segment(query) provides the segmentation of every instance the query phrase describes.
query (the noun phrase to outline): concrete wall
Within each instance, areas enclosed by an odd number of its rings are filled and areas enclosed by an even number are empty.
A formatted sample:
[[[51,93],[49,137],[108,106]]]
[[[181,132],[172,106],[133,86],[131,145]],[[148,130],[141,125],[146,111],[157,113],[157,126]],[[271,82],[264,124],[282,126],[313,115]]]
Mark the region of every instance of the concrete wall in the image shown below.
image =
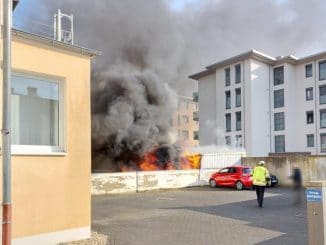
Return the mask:
[[[38,75],[60,80],[64,84],[63,111],[63,134],[65,149],[61,152],[45,152],[38,154],[34,152],[27,152],[23,153],[15,152],[12,158],[12,171],[13,237],[18,244],[52,244],[59,241],[64,241],[56,238],[75,239],[81,239],[90,236],[90,187],[91,173],[90,116],[90,61],[88,57],[43,45],[33,41],[20,39],[16,37],[13,43],[13,51],[12,55],[13,71],[27,74]],[[47,243],[41,243],[42,239],[46,239]],[[0,71],[0,81],[2,84],[2,76]]]
[[[92,194],[96,195],[103,194],[127,193],[130,192],[140,192],[149,190],[181,188],[185,187],[207,185],[210,177],[213,173],[218,171],[220,169],[211,169],[209,170],[182,170],[160,171],[136,172],[110,173],[103,173],[92,174]]]
[[[259,157],[247,157],[242,159],[242,165],[254,167],[258,162],[262,160],[266,162],[266,166],[271,174],[275,174],[279,180],[281,185],[290,185],[292,180],[288,178],[291,176],[294,164],[298,165],[302,172],[303,184],[306,185],[309,181],[316,180],[326,180],[326,156],[295,155],[289,155],[287,156]]]
[[[250,73],[250,80],[247,87],[246,91],[246,109],[245,113],[250,115],[246,115],[246,126],[245,136],[249,144],[245,146],[248,155],[253,156],[266,156],[270,151],[270,111],[269,88],[269,66],[266,64],[256,60],[250,60],[250,70],[246,71]]]

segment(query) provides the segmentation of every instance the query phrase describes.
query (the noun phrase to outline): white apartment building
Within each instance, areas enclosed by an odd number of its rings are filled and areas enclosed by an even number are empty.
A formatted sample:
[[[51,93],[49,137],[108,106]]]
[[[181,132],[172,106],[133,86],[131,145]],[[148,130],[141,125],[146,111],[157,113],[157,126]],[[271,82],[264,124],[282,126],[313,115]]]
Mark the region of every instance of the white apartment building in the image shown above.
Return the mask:
[[[310,152],[314,154],[326,154],[326,52],[324,52],[301,58],[297,58],[291,55],[278,57],[275,58],[254,50],[252,50],[207,66],[205,70],[189,76],[198,81],[199,95],[199,135],[200,145],[231,145],[244,148],[249,156],[265,156],[270,153],[287,152]]]

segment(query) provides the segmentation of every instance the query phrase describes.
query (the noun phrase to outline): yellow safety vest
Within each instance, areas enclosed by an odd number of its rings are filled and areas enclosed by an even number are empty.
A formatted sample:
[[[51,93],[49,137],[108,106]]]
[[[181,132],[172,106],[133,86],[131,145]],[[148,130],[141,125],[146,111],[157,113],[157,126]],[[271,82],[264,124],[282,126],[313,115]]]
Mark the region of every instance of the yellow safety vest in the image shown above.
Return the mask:
[[[262,186],[266,186],[267,183],[266,178],[266,177],[270,177],[269,174],[268,169],[263,166],[256,166],[253,170],[253,184],[256,185]]]

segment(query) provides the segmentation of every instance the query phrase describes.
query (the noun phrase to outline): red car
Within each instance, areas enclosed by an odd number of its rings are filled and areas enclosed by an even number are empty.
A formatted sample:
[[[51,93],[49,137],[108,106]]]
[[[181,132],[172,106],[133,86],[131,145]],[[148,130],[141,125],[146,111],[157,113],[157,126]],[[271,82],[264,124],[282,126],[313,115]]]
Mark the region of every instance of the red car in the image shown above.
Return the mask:
[[[238,190],[242,190],[244,188],[251,188],[253,184],[252,178],[251,175],[252,170],[250,167],[240,166],[232,166],[221,169],[219,172],[214,173],[211,177],[209,181],[210,186],[212,187],[223,186],[230,187],[234,187]]]

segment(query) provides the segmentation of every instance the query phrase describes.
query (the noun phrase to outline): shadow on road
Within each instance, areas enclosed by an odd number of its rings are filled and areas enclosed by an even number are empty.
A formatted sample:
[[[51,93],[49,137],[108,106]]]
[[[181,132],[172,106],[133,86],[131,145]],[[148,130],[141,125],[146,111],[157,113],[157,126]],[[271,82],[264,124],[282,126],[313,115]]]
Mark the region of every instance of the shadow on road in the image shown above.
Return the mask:
[[[264,208],[259,208],[256,200],[243,201],[239,202],[219,205],[205,206],[188,206],[173,208],[176,209],[181,209],[229,218],[244,221],[249,223],[249,226],[257,227],[280,232],[285,233],[285,234],[279,237],[261,242],[260,245],[281,244],[307,244],[307,228],[306,207],[306,203],[302,201],[301,205],[294,205],[293,202],[292,194],[289,190],[284,194],[279,194],[281,190],[275,189],[268,189],[266,193],[277,194],[279,195],[264,198]],[[222,189],[218,191],[224,191]]]

